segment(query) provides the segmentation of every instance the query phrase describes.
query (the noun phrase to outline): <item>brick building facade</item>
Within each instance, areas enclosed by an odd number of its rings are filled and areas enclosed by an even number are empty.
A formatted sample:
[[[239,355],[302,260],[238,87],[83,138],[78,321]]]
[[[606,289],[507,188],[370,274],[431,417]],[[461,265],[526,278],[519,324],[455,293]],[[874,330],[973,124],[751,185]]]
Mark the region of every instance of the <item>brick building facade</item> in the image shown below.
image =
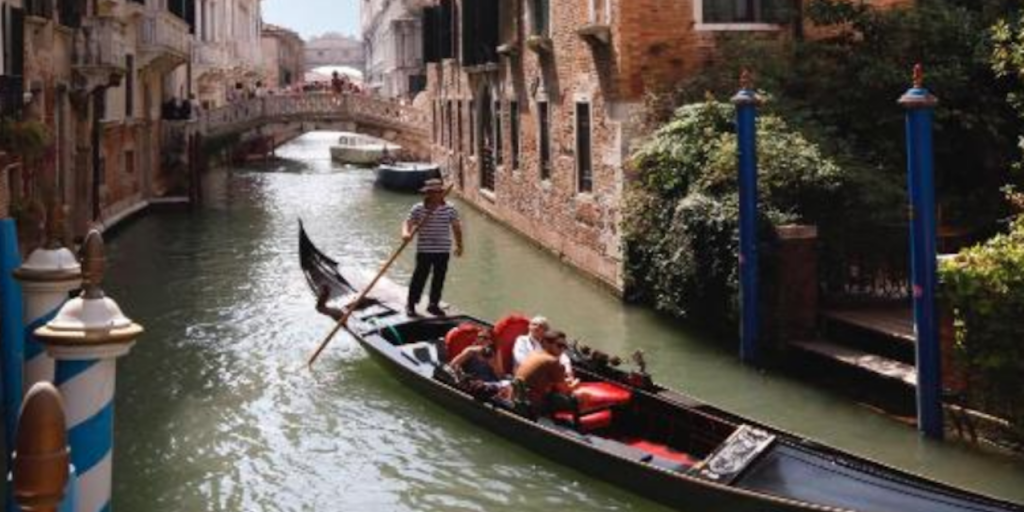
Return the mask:
[[[191,57],[194,4],[191,0],[121,0],[87,4],[71,1],[30,0],[25,3],[23,14],[16,17],[23,25],[18,47],[24,60],[20,75],[23,92],[17,107],[3,114],[25,126],[44,127],[49,139],[42,156],[29,162],[17,161],[5,168],[9,194],[25,229],[22,233],[29,250],[39,241],[31,229],[38,225],[36,217],[53,204],[63,205],[69,215],[66,235],[81,235],[92,222],[102,222],[162,191],[152,185],[160,171],[161,105],[180,91],[173,85]]]
[[[463,198],[615,290],[623,290],[620,226],[622,193],[626,179],[625,166],[639,127],[635,121],[647,92],[671,86],[699,71],[714,53],[717,37],[724,32],[755,31],[780,39],[790,34],[785,18],[793,14],[768,0],[727,1],[721,0],[507,0],[493,2],[442,0],[425,9],[424,51],[428,65],[427,104],[433,115],[434,160],[441,163]]]

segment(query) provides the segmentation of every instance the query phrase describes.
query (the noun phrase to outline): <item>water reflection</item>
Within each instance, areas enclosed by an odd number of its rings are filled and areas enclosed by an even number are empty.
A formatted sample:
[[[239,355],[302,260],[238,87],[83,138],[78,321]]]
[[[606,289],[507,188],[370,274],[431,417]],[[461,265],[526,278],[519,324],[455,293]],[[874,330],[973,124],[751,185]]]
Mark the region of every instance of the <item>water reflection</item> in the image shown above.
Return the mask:
[[[555,507],[583,511],[654,511],[663,509],[639,497],[550,462],[438,408],[392,380],[350,339],[338,337],[313,374],[305,369],[304,360],[332,325],[316,314],[298,266],[296,232],[300,217],[322,249],[349,264],[377,267],[396,245],[400,221],[416,198],[374,189],[372,171],[334,166],[327,155],[334,134],[312,134],[278,151],[284,162],[222,173],[206,188],[209,204],[200,212],[148,216],[127,227],[111,245],[111,293],[147,330],[146,337],[120,365],[114,507],[125,510],[215,510],[548,511]],[[488,319],[509,311],[542,312],[573,335],[612,352],[627,353],[640,346],[648,352],[652,370],[669,384],[736,411],[911,470],[1024,502],[1024,470],[1011,460],[921,441],[912,430],[801,384],[741,367],[721,344],[698,339],[642,309],[625,306],[542,251],[462,206],[468,228],[467,257],[453,265],[446,299]],[[390,274],[397,280],[407,280],[412,262],[408,254]]]

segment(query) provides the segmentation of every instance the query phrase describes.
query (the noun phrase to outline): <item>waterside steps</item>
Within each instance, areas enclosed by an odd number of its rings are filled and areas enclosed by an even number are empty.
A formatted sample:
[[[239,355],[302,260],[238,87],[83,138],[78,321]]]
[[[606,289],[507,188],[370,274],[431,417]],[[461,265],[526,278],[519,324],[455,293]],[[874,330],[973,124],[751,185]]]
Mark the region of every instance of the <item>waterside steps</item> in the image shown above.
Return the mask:
[[[792,341],[788,343],[789,362],[795,371],[834,386],[852,394],[854,398],[872,407],[879,408],[903,421],[913,424],[916,413],[917,371],[915,365],[916,345],[911,307],[903,305],[886,305],[826,309],[819,316],[819,335],[816,339]],[[948,394],[944,403],[948,425],[959,437],[976,442],[983,439],[1019,453],[1024,447],[1018,446],[1005,435],[1009,424],[1004,420],[961,407],[955,394]]]
[[[798,371],[821,379],[851,392],[859,399],[896,415],[914,416],[917,373],[915,366],[915,341],[911,309],[907,306],[894,306],[854,307],[829,309],[822,312],[819,319],[819,336],[815,339],[790,341],[788,345]]]

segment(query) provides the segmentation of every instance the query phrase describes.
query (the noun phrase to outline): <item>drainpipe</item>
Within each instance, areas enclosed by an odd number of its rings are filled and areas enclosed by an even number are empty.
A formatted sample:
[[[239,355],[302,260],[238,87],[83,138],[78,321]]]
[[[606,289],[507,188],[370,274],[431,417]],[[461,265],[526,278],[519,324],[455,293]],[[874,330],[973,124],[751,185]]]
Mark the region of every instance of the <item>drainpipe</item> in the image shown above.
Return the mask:
[[[91,130],[92,172],[92,221],[97,222],[101,220],[102,208],[100,194],[100,179],[103,171],[102,166],[102,150],[101,146],[102,138],[102,117],[105,110],[107,87],[101,87],[92,92],[92,125]]]

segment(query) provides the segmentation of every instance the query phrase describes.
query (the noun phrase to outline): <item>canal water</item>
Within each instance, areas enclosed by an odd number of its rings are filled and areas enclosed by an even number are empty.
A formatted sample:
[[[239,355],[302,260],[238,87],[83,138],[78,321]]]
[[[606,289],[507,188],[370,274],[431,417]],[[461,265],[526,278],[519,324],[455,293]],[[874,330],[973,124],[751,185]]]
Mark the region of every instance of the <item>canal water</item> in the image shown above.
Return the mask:
[[[119,362],[115,464],[115,509],[158,511],[585,511],[662,511],[658,505],[549,461],[439,408],[393,381],[350,339],[339,337],[311,373],[303,363],[333,324],[315,313],[296,258],[299,218],[322,249],[346,263],[378,267],[398,243],[399,223],[416,198],[375,189],[371,171],[335,167],[327,155],[335,135],[316,132],[280,149],[281,162],[236,169],[215,175],[206,189],[208,203],[200,212],[151,214],[124,227],[110,243],[107,291],[148,331],[131,354]],[[467,256],[454,264],[445,299],[491,320],[511,310],[544,314],[572,336],[611,352],[627,354],[638,348],[646,350],[652,371],[665,384],[735,411],[893,465],[957,485],[1024,502],[1024,465],[1009,458],[921,440],[914,430],[812,386],[739,366],[732,343],[701,338],[643,309],[625,305],[543,252],[462,204],[467,231]],[[407,256],[390,275],[400,282],[408,279],[412,262]]]

